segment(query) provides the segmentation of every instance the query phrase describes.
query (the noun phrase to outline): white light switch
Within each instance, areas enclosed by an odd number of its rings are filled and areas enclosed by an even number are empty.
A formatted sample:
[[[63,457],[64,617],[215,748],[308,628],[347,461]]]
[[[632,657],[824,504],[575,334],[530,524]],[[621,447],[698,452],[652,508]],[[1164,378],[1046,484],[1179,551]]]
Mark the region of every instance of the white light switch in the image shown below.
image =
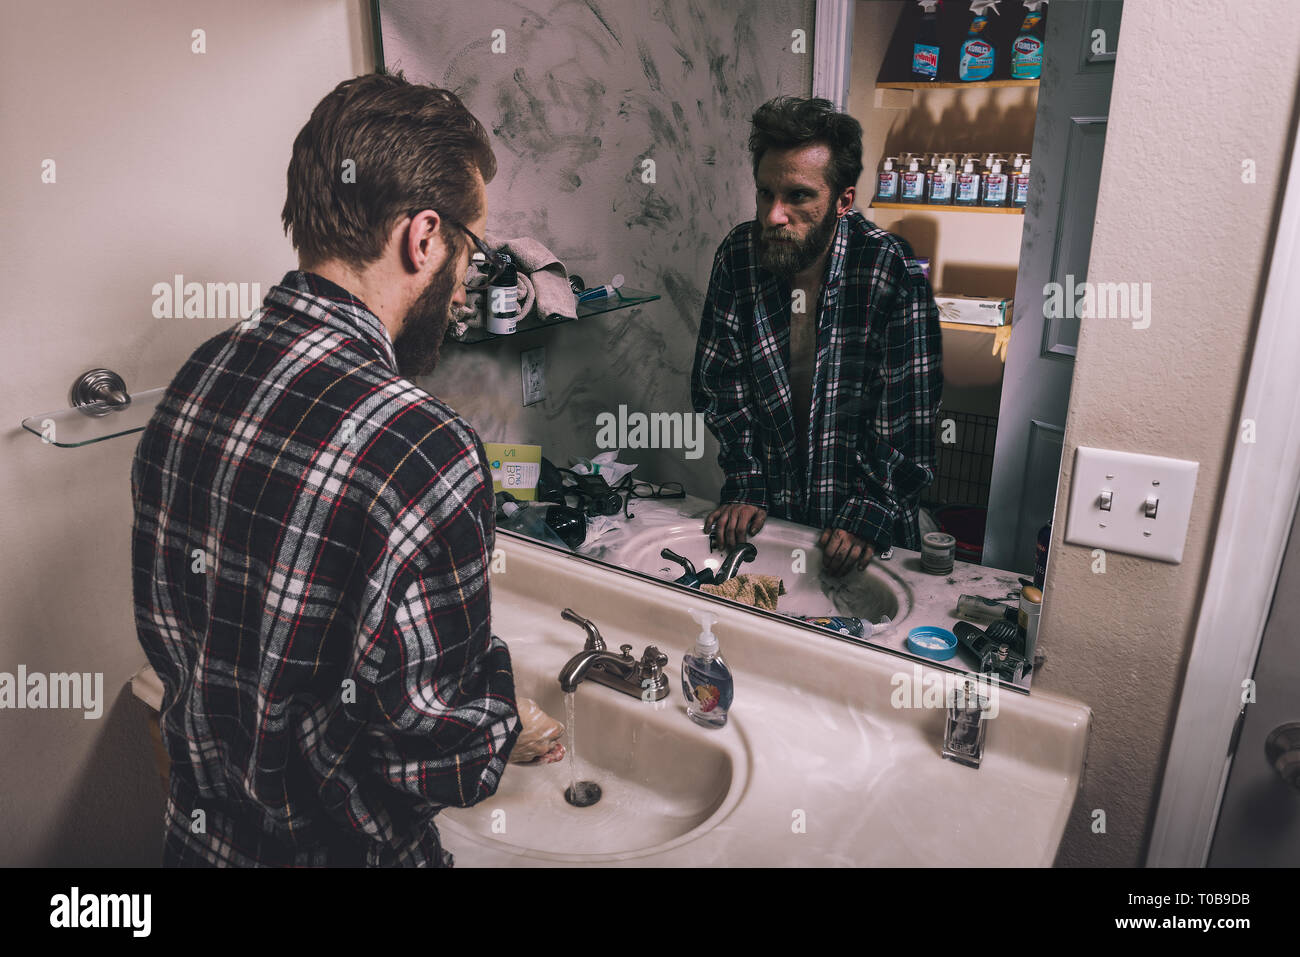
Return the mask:
[[[545,398],[545,347],[538,347],[521,353],[521,376],[523,392],[523,405],[528,406],[541,401]]]
[[[1177,563],[1181,562],[1199,466],[1198,462],[1079,446],[1076,450],[1064,542]]]

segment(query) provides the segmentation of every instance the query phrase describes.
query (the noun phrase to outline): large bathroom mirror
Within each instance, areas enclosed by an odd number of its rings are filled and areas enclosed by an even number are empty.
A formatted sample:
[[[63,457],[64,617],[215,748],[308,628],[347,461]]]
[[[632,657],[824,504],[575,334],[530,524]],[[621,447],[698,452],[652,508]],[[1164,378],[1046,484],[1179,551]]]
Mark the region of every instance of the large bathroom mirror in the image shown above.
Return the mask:
[[[385,69],[456,91],[491,133],[499,171],[488,187],[488,241],[556,262],[582,296],[504,332],[477,314],[454,326],[428,387],[472,423],[513,497],[499,517],[500,535],[526,534],[558,550],[705,593],[853,641],[965,672],[1002,668],[1002,680],[1026,691],[1051,647],[1037,632],[1079,318],[1121,306],[1142,322],[1143,299],[1092,293],[1086,273],[1121,13],[1120,0],[1050,2],[1044,24],[1022,0],[1005,0],[978,25],[966,3],[945,3],[932,20],[917,2],[898,0],[479,0],[471,5],[385,0],[374,5],[376,53]],[[755,110],[777,96],[824,96],[862,125],[862,168],[846,218],[818,219],[829,262],[882,230],[906,241],[907,259],[888,293],[859,256],[795,307],[806,245],[781,241],[806,213],[770,214],[794,224],[757,237],[752,260],[737,252],[766,195],[767,209],[805,201],[796,188],[807,154],[759,169],[772,190],[757,186],[748,145]],[[828,515],[852,514],[856,528],[888,529],[868,563],[839,564],[866,535],[827,538]],[[726,489],[731,501],[767,502],[762,528],[723,542],[756,513],[729,510],[731,526],[705,533]],[[701,320],[725,299],[752,333],[730,337],[726,322]],[[714,259],[728,239],[728,263],[759,263],[717,279]],[[934,476],[919,493],[905,488],[917,460]],[[729,441],[731,476],[720,462],[719,429]],[[894,453],[932,442],[933,455]],[[890,295],[904,308],[871,310]],[[809,438],[819,450],[807,469]]]

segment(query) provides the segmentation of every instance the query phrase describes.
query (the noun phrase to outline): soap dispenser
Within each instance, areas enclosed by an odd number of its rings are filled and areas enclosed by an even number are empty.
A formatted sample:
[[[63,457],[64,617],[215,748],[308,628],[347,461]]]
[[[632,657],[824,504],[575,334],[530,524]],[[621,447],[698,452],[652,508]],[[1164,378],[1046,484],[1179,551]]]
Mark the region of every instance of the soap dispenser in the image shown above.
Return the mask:
[[[688,609],[689,613],[702,628],[693,651],[682,656],[682,688],[687,704],[687,713],[691,720],[705,727],[723,727],[733,700],[734,684],[730,670],[721,656],[717,640],[711,630],[718,617],[711,611]]]

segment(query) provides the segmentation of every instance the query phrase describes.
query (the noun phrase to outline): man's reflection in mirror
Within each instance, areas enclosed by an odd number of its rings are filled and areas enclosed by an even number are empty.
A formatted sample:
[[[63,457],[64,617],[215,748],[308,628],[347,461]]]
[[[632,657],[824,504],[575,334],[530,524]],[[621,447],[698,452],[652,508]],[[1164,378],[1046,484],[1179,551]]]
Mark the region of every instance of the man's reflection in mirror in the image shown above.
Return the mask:
[[[919,551],[918,497],[935,478],[935,422],[942,389],[941,328],[932,290],[906,241],[877,227],[853,207],[862,162],[861,125],[826,100],[777,97],[755,111],[749,143],[755,181],[756,217],[732,230],[717,249],[705,302],[692,375],[692,402],[718,440],[724,479],[718,506],[704,522],[720,548],[730,549],[758,532],[769,515],[818,528],[824,568],[833,576],[865,567],[872,557],[895,545]]]

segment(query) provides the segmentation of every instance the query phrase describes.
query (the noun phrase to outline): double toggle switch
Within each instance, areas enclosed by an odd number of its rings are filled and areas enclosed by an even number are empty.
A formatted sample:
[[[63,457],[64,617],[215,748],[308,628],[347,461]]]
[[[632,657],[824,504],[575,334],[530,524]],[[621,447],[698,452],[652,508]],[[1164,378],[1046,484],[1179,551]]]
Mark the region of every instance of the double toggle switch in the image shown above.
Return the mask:
[[[1144,502],[1143,510],[1145,518],[1156,519],[1157,513],[1158,499],[1155,494],[1149,494]],[[1112,510],[1113,497],[1114,493],[1112,489],[1103,489],[1098,500],[1099,510],[1108,512]]]
[[[1181,562],[1198,468],[1197,462],[1080,446],[1076,450],[1064,542],[1163,560],[1176,563]]]

